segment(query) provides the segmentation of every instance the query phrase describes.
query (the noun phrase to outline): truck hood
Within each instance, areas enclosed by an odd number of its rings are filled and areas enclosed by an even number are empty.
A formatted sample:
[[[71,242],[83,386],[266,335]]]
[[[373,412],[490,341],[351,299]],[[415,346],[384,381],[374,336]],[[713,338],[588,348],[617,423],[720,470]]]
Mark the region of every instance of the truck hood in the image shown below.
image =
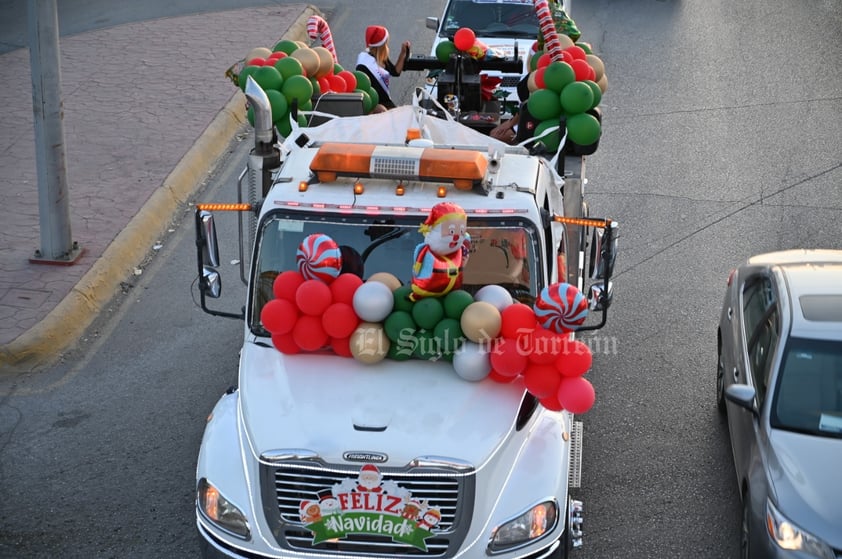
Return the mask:
[[[469,382],[459,377],[450,363],[413,360],[399,362],[388,359],[374,365],[331,354],[283,354],[266,343],[246,343],[241,356],[240,381],[241,417],[251,451],[257,456],[273,451],[298,450],[314,452],[328,462],[342,463],[345,451],[382,453],[389,457],[383,465],[402,466],[419,457],[441,457],[467,462],[477,467],[486,461],[507,438],[506,434],[513,429],[525,390],[520,380],[507,384],[491,381]]]

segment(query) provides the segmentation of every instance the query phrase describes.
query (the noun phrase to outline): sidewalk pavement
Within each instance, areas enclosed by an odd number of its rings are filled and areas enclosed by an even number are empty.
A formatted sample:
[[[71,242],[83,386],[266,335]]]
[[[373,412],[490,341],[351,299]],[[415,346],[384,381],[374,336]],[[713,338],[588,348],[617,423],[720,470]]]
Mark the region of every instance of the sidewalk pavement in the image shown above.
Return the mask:
[[[21,49],[0,55],[0,222],[0,372],[31,369],[51,363],[75,343],[165,232],[176,210],[201,186],[208,172],[236,134],[246,128],[245,97],[224,75],[225,70],[257,46],[271,47],[282,38],[308,42],[306,23],[309,16],[321,13],[307,3],[243,9],[137,22],[61,38],[60,43],[66,166],[72,237],[84,251],[73,265],[52,265],[29,262],[41,245],[29,50]]]

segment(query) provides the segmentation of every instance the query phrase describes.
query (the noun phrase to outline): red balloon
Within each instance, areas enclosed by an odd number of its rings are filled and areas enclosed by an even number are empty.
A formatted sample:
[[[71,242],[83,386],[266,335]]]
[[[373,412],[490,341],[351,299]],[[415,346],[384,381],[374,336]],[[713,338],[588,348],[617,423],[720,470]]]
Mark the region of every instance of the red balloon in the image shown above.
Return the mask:
[[[269,60],[275,61],[288,55],[283,51],[275,51],[266,59]]]
[[[257,57],[259,58],[254,58],[249,60],[246,64],[246,66],[262,66],[266,65],[266,59]]]
[[[292,333],[285,334],[273,334],[271,338],[273,344],[281,353],[290,355],[300,353],[301,349],[294,341]]]
[[[561,411],[564,409],[560,402],[558,401],[557,394],[551,394],[538,400],[542,406],[551,411]]]
[[[536,64],[536,70],[547,66],[552,62],[552,56],[548,53],[543,53],[539,58]]]
[[[535,82],[536,86],[540,89],[545,89],[546,87],[544,80],[544,74],[547,67],[539,67],[535,72]]]
[[[327,344],[329,337],[322,327],[321,318],[316,316],[305,315],[300,317],[293,328],[292,333],[293,339],[298,346],[304,351],[315,351],[321,348]]]
[[[546,397],[556,392],[561,382],[561,378],[556,369],[551,365],[547,365],[530,363],[527,367],[523,374],[525,386],[529,392],[539,399]]]
[[[338,93],[342,93],[346,92],[347,82],[342,78],[338,75],[335,74],[327,76],[327,78],[330,83],[330,87],[331,91]]]
[[[502,338],[498,338],[494,344],[490,356],[490,362],[494,370],[500,375],[507,377],[515,377],[522,373],[527,367],[529,360],[527,356],[518,345],[517,339]]]
[[[555,363],[558,354],[562,349],[564,345],[564,338],[556,333],[541,327],[538,327],[533,334],[529,354],[529,360],[533,363],[545,365],[550,365]]]
[[[567,340],[563,350],[558,355],[555,361],[555,367],[562,376],[567,377],[578,377],[583,375],[591,368],[592,362],[592,353],[589,346],[577,340]]]
[[[349,70],[343,70],[338,74],[346,83],[346,92],[353,92],[357,87],[357,80],[355,75]]]
[[[289,270],[279,274],[275,279],[273,285],[273,293],[276,298],[289,300],[294,302],[297,289],[304,281],[303,275],[296,270]]]
[[[578,59],[574,59],[570,65],[573,68],[576,79],[576,81],[582,81],[590,79],[591,74],[593,71],[592,67],[584,60]]]
[[[332,295],[330,289],[327,284],[320,280],[314,279],[306,280],[296,289],[295,301],[301,312],[307,315],[318,316],[320,317],[332,302]]]
[[[364,281],[358,276],[351,273],[343,273],[338,276],[330,285],[333,301],[337,303],[342,303],[353,304],[353,296],[355,292]]]
[[[516,302],[504,308],[501,312],[501,326],[500,335],[506,338],[515,339],[531,333],[538,327],[534,309],[530,306],[522,303]]]
[[[581,377],[563,378],[557,390],[557,399],[564,409],[574,414],[581,414],[590,410],[595,401],[595,392],[593,386],[588,380]]]
[[[564,51],[562,51],[560,61],[567,62],[565,63],[571,64],[574,59],[573,55],[571,53]]]
[[[568,52],[574,59],[586,60],[586,52],[580,46],[576,45],[572,45],[564,49],[563,48],[564,52]]]
[[[590,73],[588,78],[589,79],[587,80],[596,81],[596,74],[595,69],[591,66],[589,64]]]
[[[331,86],[330,81],[326,75],[321,77],[317,78],[318,85],[322,94],[327,93],[331,91]]]
[[[492,369],[489,374],[487,378],[489,378],[495,382],[505,384],[513,382],[518,376],[505,376]]]
[[[457,49],[461,51],[467,51],[475,44],[476,36],[472,29],[465,27],[458,29],[454,35],[453,42]]]
[[[350,349],[350,336],[345,338],[331,338],[330,343],[331,347],[336,354],[342,357],[354,357]]]
[[[353,308],[349,303],[332,303],[324,312],[321,317],[323,328],[328,335],[335,338],[342,338],[349,337],[359,325],[360,321]]]
[[[296,305],[292,302],[286,299],[273,299],[266,303],[261,311],[260,319],[266,329],[273,334],[284,334],[289,333],[292,329],[299,316],[299,311]]]

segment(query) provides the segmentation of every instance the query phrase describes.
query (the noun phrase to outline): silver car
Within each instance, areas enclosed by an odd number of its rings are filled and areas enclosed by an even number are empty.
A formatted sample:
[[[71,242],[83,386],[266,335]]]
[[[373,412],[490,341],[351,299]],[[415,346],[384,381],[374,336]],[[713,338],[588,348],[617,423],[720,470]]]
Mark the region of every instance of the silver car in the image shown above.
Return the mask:
[[[741,558],[842,559],[842,250],[791,250],[754,256],[730,274],[718,331],[717,399],[720,410],[727,415],[732,450],[742,502]]]

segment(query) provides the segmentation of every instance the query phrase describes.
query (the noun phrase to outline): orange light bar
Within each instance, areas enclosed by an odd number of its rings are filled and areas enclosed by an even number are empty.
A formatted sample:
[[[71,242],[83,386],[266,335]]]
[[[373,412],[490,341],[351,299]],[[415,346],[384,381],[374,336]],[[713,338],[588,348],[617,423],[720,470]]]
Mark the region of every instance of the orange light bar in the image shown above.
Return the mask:
[[[553,218],[555,222],[571,225],[588,226],[602,228],[609,228],[613,222],[611,219],[603,219],[581,218],[568,217],[555,215]]]
[[[197,204],[195,208],[205,211],[251,211],[253,208],[251,204],[245,203],[205,203],[201,204]]]
[[[326,143],[320,147],[310,164],[310,169],[317,174],[320,182],[334,182],[339,175],[361,177],[404,178],[416,178],[422,180],[444,180],[452,182],[460,190],[470,190],[473,184],[484,179],[488,164],[485,155],[477,151],[393,146],[375,146],[370,144]]]

